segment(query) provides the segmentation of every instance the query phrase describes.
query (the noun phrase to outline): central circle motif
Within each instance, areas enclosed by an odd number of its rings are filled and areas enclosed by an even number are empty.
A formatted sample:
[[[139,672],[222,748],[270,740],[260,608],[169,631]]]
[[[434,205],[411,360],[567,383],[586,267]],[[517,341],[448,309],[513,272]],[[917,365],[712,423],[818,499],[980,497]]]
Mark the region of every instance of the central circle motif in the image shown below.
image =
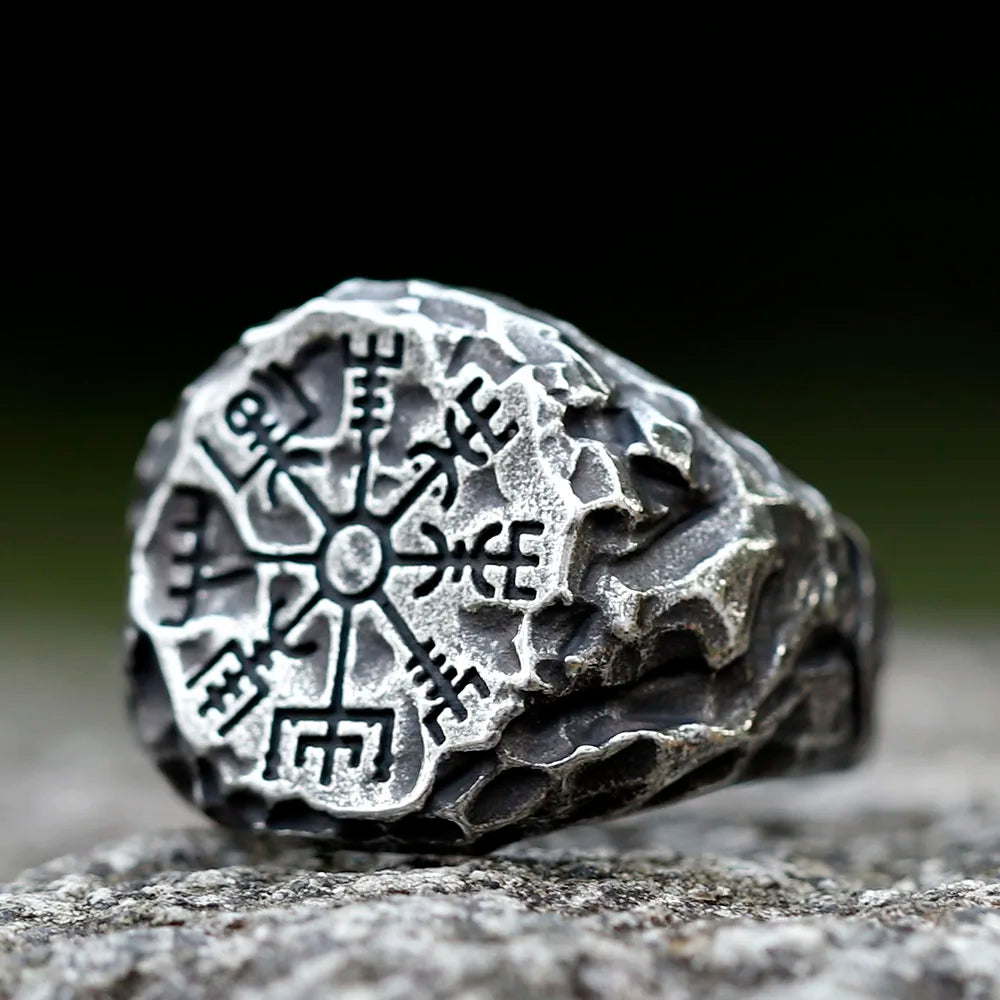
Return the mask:
[[[381,543],[377,535],[371,528],[361,524],[344,527],[333,536],[325,557],[325,570],[329,581],[339,593],[349,596],[355,596],[370,588],[377,580],[382,567],[383,555]]]

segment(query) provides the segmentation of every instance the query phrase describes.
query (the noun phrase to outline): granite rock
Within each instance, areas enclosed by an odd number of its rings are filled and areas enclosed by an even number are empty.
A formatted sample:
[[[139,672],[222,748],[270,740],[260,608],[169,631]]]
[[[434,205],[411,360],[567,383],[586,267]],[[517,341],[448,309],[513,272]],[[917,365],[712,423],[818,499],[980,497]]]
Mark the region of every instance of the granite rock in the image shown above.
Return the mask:
[[[38,997],[312,997],[336,986],[338,997],[379,998],[761,997],[802,996],[955,997],[994,996],[1000,988],[1000,885],[993,878],[1000,859],[1000,839],[956,842],[943,826],[877,829],[873,819],[864,830],[812,826],[758,828],[756,846],[738,858],[654,847],[626,850],[525,847],[475,860],[329,853],[302,844],[274,849],[221,831],[193,830],[141,835],[25,872],[0,895],[0,995]],[[631,824],[630,835],[642,839],[642,826]]]
[[[884,740],[874,760],[855,774],[751,785],[610,824],[584,826],[473,859],[334,852],[298,840],[277,845],[215,829],[194,827],[133,834],[30,868],[0,887],[0,997],[242,997],[437,998],[696,998],[990,997],[1000,995],[1000,798],[994,786],[1000,739],[994,720],[1000,698],[992,671],[1000,644],[987,633],[911,634],[899,642],[886,679]],[[51,754],[52,779],[65,782],[71,766],[88,777],[99,800],[114,783],[141,808],[159,788],[151,778],[131,786],[109,770],[89,770],[84,748],[71,760]],[[26,842],[30,835],[12,816],[5,841]],[[38,823],[42,805],[25,811]]]

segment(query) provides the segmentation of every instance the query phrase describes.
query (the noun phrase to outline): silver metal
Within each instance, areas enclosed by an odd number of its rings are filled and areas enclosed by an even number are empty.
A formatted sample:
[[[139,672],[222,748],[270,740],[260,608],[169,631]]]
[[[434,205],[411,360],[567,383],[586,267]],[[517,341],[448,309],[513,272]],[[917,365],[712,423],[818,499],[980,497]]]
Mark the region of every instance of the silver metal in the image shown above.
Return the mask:
[[[863,537],[814,491],[776,464],[759,446],[709,417],[694,400],[595,343],[567,324],[500,298],[426,283],[352,281],[254,330],[185,392],[176,417],[155,427],[137,468],[142,493],[135,507],[128,645],[133,710],[141,736],[175,786],[212,816],[228,824],[365,846],[408,849],[479,849],[581,819],[616,814],[749,778],[849,765],[865,746],[879,649],[877,588]]]

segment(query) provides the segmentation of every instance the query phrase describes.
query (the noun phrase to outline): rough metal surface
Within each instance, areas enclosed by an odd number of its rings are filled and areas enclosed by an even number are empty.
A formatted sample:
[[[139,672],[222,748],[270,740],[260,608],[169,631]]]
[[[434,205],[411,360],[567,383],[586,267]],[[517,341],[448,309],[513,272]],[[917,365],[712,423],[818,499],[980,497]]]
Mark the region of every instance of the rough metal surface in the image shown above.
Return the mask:
[[[94,834],[170,820],[172,797],[120,751],[113,678],[87,675],[94,705],[70,696],[79,679],[67,670],[39,686],[37,662],[17,700],[0,702],[0,790],[3,802],[23,803],[4,817],[0,872],[10,872],[14,858],[40,857],[39,839],[59,835],[79,852],[32,869],[0,888],[0,998],[54,998],[346,997],[350,1000],[621,998],[911,998],[949,1000],[1000,996],[1000,751],[998,663],[1000,642],[995,635],[968,630],[904,635],[889,662],[879,752],[853,773],[749,785],[608,824],[589,824],[473,860],[329,852],[296,841],[270,847],[215,829],[145,833],[83,851]],[[70,790],[90,808],[69,813],[65,794],[38,794],[38,788]],[[34,796],[21,781],[31,759]],[[61,655],[77,666],[79,645]]]
[[[567,823],[666,802],[747,778],[847,765],[864,746],[879,643],[875,585],[863,540],[818,494],[775,464],[758,446],[704,414],[693,400],[601,347],[567,324],[499,299],[420,282],[380,283],[358,280],[250,332],[186,393],[175,419],[155,429],[138,468],[144,492],[136,509],[128,663],[138,730],[168,776],[183,793],[224,824],[383,848],[480,849]]]

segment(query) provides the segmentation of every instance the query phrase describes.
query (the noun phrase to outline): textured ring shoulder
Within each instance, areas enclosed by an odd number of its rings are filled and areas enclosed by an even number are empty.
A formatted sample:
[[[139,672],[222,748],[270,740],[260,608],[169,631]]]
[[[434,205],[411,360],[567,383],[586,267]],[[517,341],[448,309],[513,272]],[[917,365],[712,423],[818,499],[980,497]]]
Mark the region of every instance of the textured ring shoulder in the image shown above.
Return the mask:
[[[774,462],[761,447],[705,414],[693,399],[595,343],[570,325],[497,297],[415,281],[383,283],[358,280],[253,330],[184,392],[176,417],[154,428],[138,465],[127,652],[133,714],[142,739],[173,784],[212,817],[226,824],[368,847],[437,850],[480,849],[582,819],[614,815],[750,778],[847,766],[867,743],[880,642],[879,597],[865,541],[820,495]]]

